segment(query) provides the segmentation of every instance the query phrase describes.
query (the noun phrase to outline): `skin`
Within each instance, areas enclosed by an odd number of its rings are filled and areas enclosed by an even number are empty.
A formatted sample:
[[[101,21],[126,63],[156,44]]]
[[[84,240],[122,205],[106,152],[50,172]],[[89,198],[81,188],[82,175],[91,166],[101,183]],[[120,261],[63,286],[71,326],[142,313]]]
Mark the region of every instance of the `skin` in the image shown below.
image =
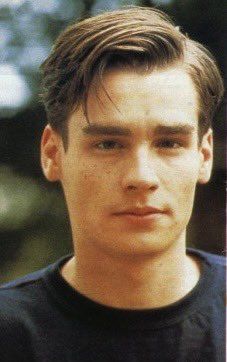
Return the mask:
[[[196,90],[190,77],[179,66],[147,74],[142,74],[127,70],[113,70],[106,73],[103,79],[104,88],[94,83],[91,87],[88,100],[89,127],[81,106],[68,120],[69,145],[65,151],[61,136],[48,125],[43,132],[41,149],[43,170],[48,180],[61,182],[64,192],[71,222],[74,249],[77,256],[72,258],[62,269],[61,274],[71,286],[95,301],[109,306],[132,309],[155,308],[171,304],[185,296],[197,283],[200,275],[200,262],[186,254],[185,240],[187,226],[192,212],[196,183],[205,183],[209,180],[212,166],[212,132],[210,128],[199,144],[198,137],[198,102]],[[125,213],[125,210],[143,208],[148,206],[156,209],[148,218]]]

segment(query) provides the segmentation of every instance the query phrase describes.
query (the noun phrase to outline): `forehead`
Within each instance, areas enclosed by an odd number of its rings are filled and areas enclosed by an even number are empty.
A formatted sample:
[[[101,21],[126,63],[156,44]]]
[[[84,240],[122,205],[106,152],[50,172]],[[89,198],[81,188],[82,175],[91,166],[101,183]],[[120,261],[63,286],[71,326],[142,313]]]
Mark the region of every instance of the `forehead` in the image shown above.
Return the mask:
[[[171,69],[153,71],[152,73],[141,74],[134,71],[126,70],[115,70],[109,71],[104,75],[101,83],[94,79],[89,91],[87,103],[87,114],[89,122],[93,124],[118,125],[122,125],[137,128],[147,126],[152,127],[170,124],[189,123],[197,126],[198,120],[198,105],[197,94],[193,82],[187,73],[180,68],[169,68]],[[83,127],[86,122],[86,118],[81,110],[79,110],[76,118],[79,126]]]

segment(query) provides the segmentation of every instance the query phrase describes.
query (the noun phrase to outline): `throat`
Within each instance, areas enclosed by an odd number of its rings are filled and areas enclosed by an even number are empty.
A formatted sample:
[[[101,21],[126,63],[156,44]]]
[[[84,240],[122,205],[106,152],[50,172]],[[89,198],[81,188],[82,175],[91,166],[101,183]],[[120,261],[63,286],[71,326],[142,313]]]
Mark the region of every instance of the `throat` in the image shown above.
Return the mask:
[[[145,262],[127,261],[120,262],[112,264],[106,260],[102,259],[102,263],[98,263],[82,265],[74,258],[64,265],[61,271],[63,278],[76,290],[93,301],[110,307],[126,309],[143,309],[158,308],[167,306],[178,301],[187,295],[196,285],[200,277],[200,265],[199,261],[190,256],[185,255],[170,259],[157,257]]]

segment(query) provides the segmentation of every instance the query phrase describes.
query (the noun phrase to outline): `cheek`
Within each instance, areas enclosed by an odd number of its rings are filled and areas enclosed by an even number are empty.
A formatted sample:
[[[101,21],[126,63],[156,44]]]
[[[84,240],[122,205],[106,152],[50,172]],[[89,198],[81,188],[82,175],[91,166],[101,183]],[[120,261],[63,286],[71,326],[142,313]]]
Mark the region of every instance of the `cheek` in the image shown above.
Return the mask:
[[[179,182],[178,187],[178,195],[177,197],[178,207],[182,212],[185,216],[191,214],[194,202],[194,200],[196,185],[197,178],[193,175],[189,173],[185,173],[184,175],[184,179]]]
[[[172,161],[165,170],[163,178],[165,179],[166,188],[175,195],[177,200],[186,200],[190,201],[194,197],[194,193],[198,178],[199,166],[199,161],[195,154],[190,157],[183,159],[185,160]]]
[[[93,164],[88,164],[90,165],[83,164],[77,169],[81,170],[79,172],[79,182],[83,182],[85,186],[86,185],[92,184],[94,186],[99,185],[99,187],[101,187],[107,184],[107,180],[111,178],[111,169],[106,168],[99,164],[95,163]]]
[[[172,173],[174,178],[181,183],[185,183],[189,183],[197,181],[200,161],[199,157],[197,152],[191,152],[187,155],[185,155],[180,158],[176,159],[173,159],[168,162],[167,166],[169,170],[169,173]]]
[[[107,197],[113,189],[112,184],[115,178],[112,173],[110,168],[104,167],[103,168],[101,164],[95,163],[87,165],[86,163],[79,165],[77,174],[75,180],[75,189],[74,191],[77,195],[77,199],[80,204],[85,203],[91,207],[91,204],[95,205],[96,203],[97,206],[102,203]]]

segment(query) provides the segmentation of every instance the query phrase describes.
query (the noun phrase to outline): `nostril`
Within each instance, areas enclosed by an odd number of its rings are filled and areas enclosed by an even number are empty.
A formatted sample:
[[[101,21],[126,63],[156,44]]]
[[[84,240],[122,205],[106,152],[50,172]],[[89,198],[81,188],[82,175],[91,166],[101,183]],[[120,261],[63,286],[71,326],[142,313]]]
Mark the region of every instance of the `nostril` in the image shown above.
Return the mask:
[[[136,186],[132,185],[128,185],[127,188],[128,190],[133,191],[131,190],[136,190]]]
[[[127,185],[125,189],[126,190],[129,192],[132,191],[136,192],[135,191],[139,192],[143,190],[143,191],[147,190],[145,191],[153,191],[157,189],[158,188],[158,184],[157,183],[149,184],[145,183],[141,182],[143,183],[141,183],[136,184],[135,182],[135,185],[131,184]]]

